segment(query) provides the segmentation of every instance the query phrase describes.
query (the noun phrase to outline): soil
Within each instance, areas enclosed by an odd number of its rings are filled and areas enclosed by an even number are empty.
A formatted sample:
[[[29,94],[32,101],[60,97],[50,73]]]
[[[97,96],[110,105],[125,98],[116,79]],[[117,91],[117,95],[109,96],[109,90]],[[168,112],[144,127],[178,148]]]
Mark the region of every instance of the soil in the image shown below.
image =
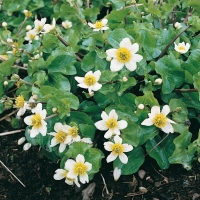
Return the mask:
[[[17,134],[0,137],[0,161],[4,163],[23,183],[26,187],[22,186],[4,167],[0,165],[0,200],[71,200],[82,200],[82,190],[88,186],[88,184],[83,185],[80,189],[66,184],[63,180],[57,181],[53,179],[54,172],[59,167],[59,163],[54,163],[43,155],[38,146],[33,146],[27,151],[23,151],[23,147],[17,145],[17,140],[24,135],[21,133],[17,133]],[[139,178],[138,173],[128,176],[121,176],[117,183],[113,179],[111,165],[106,165],[107,168],[102,168],[100,173],[97,174],[91,182],[95,182],[96,186],[93,194],[90,198],[90,200],[99,200],[106,199],[119,200],[123,199],[128,200],[190,200],[196,200],[200,199],[200,166],[198,162],[195,162],[192,170],[188,171],[184,170],[181,165],[174,165],[166,170],[160,170],[156,163],[152,159],[148,158],[140,168],[140,172],[145,174],[144,178]],[[100,174],[101,173],[105,180],[110,196],[107,196],[104,182]],[[141,191],[146,192],[144,195]]]

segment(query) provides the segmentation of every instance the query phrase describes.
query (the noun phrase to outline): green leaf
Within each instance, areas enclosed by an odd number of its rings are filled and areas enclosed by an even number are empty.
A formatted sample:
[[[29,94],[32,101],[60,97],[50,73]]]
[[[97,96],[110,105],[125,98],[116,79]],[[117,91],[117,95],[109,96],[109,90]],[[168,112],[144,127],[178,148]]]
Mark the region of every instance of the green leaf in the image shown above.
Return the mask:
[[[177,61],[174,57],[170,56],[164,56],[163,58],[159,59],[156,63],[156,67],[155,69],[157,73],[161,75],[163,82],[162,89],[162,93],[165,94],[169,94],[176,88],[180,87],[183,83],[185,79],[185,72],[181,69],[179,61]]]
[[[168,158],[173,154],[175,147],[173,143],[173,141],[175,137],[172,133],[171,135],[164,135],[165,137],[167,136],[167,138],[165,140],[163,136],[162,140],[163,138],[164,140],[161,142],[161,137],[160,136],[156,136],[156,137],[150,140],[146,143],[146,150],[149,155],[156,160],[158,164],[161,169],[167,169],[170,165]],[[161,143],[158,146],[158,144],[160,141]]]
[[[181,133],[181,135],[174,139],[175,149],[174,153],[173,154],[169,159],[169,162],[173,164],[182,164],[185,169],[190,170],[192,166],[192,161],[194,157],[195,150],[196,150],[193,145],[189,144],[191,143],[192,134],[186,129]]]
[[[17,59],[18,58],[13,58],[15,57],[8,59],[10,60],[5,61],[0,64],[0,74],[5,76],[9,76],[10,74],[15,73],[13,72],[17,70],[16,69],[12,67],[12,66]]]
[[[88,115],[83,112],[73,111],[71,111],[70,116],[70,121],[72,122],[76,122],[77,124],[81,124],[81,123],[90,125],[94,125],[94,123]]]
[[[194,87],[198,90],[199,94],[199,101],[200,99],[200,72],[199,72],[193,76],[194,83]]]
[[[57,72],[67,75],[72,75],[76,74],[76,69],[73,65],[75,62],[76,61],[74,57],[67,55],[59,55],[61,56],[57,56],[51,63],[48,67],[48,71],[49,73],[53,73]]]
[[[93,52],[89,52],[83,59],[81,63],[81,67],[83,70],[83,71],[87,72],[94,68],[96,69],[94,70],[99,70],[103,71],[106,68],[107,64],[106,60],[104,59],[100,59],[95,51],[91,51]]]
[[[127,15],[130,11],[129,9],[124,9],[120,10],[112,10],[108,16],[107,17],[108,21],[111,22],[111,21],[118,22],[122,22]]]
[[[95,135],[96,127],[95,129],[94,125],[83,124],[79,124],[79,128],[82,136],[85,138],[91,138],[91,140],[93,140]]]
[[[137,83],[135,78],[133,77],[129,77],[127,81],[125,82],[121,82],[120,85],[119,92],[121,93],[125,91],[129,88],[135,86],[136,84]]]
[[[131,93],[127,93],[121,96],[121,103],[126,106],[128,106],[133,110],[137,109],[136,108],[135,103],[136,95],[135,95]]]
[[[112,81],[118,74],[117,72],[112,72],[109,70],[104,70],[101,74],[100,80],[99,81],[100,83],[104,83]]]
[[[143,163],[145,159],[145,156],[143,148],[140,146],[139,146],[135,148],[130,152],[126,153],[126,154],[128,157],[128,163],[126,164],[120,163],[122,162],[118,159],[116,159],[113,163],[114,168],[117,167],[121,168],[122,172],[122,175],[129,175],[134,173],[137,172],[140,167]]]
[[[58,46],[59,42],[56,36],[49,33],[48,33],[44,35],[42,40],[42,44],[44,48],[44,51],[48,53],[50,52]]]

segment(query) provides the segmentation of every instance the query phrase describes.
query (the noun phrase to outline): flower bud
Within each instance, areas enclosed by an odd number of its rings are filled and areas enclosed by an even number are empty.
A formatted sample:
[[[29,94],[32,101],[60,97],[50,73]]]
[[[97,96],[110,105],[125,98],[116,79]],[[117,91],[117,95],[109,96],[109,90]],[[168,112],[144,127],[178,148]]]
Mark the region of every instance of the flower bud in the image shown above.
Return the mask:
[[[18,141],[18,145],[20,145],[24,143],[26,139],[25,137],[21,137]]]
[[[7,23],[6,22],[2,22],[2,26],[5,27],[7,27]]]
[[[31,143],[26,143],[25,145],[24,143],[23,150],[25,151],[29,150],[31,146]]]
[[[180,107],[176,107],[175,112],[179,113],[182,112],[182,108]]]
[[[29,10],[25,10],[23,11],[26,17],[31,17],[32,16],[32,12],[28,11]]]
[[[5,101],[4,104],[4,109],[7,110],[12,108],[13,106],[13,101],[9,99]]]
[[[161,78],[157,78],[154,82],[155,84],[160,85],[162,83],[162,79]]]
[[[143,110],[145,106],[143,105],[145,104],[139,104],[138,107],[138,109]]]
[[[19,81],[20,77],[18,76],[20,75],[14,74],[11,76],[11,80],[15,82]]]
[[[35,94],[33,94],[32,98],[35,100],[39,99],[37,98],[39,97]]]
[[[31,25],[27,25],[26,28],[27,31],[30,31],[32,29]]]
[[[116,166],[113,172],[113,176],[115,181],[116,181],[120,178],[121,174],[121,169],[120,169],[117,167]]]
[[[108,56],[106,58],[107,61],[111,61],[112,59],[112,57]]]
[[[52,111],[54,114],[57,110],[58,109],[54,107],[53,109],[52,107]]]
[[[7,38],[7,43],[13,43],[13,40],[9,38]]]
[[[174,25],[174,27],[177,29],[179,29],[183,26],[178,22],[177,21]]]
[[[10,121],[12,128],[16,129],[21,128],[22,125],[21,120],[21,119],[16,118],[12,118],[11,123]]]
[[[123,77],[122,80],[123,82],[127,82],[128,80],[128,78],[127,77]]]
[[[91,97],[94,96],[94,92],[92,91],[90,92],[89,93],[89,94]]]
[[[3,85],[6,86],[8,85],[8,81],[4,81]]]

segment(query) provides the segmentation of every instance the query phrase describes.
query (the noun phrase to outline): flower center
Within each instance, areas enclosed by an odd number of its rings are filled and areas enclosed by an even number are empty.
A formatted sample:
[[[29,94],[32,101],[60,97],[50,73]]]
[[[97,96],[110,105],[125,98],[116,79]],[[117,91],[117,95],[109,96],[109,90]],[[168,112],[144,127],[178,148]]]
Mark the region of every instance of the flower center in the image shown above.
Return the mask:
[[[81,175],[81,176],[85,174],[87,170],[87,166],[83,163],[81,162],[77,162],[79,163],[74,164],[74,172],[77,176],[80,175]]]
[[[16,99],[15,103],[17,108],[23,108],[25,101],[23,97],[24,96],[19,95]]]
[[[30,34],[29,36],[31,40],[35,38],[35,34]]]
[[[111,118],[106,121],[106,125],[108,129],[115,129],[117,127],[117,123],[116,119],[112,118]]]
[[[114,144],[113,144],[111,148],[113,153],[119,155],[123,153],[124,152],[124,148],[122,144],[118,143]]]
[[[122,63],[124,63],[129,62],[132,56],[131,57],[131,53],[130,50],[124,47],[120,47],[117,51],[116,54],[117,60]]]
[[[157,127],[159,128],[163,128],[166,124],[167,123],[167,119],[165,115],[161,113],[162,114],[156,114],[153,120],[153,124]]]
[[[78,134],[78,128],[75,126],[73,127],[68,130],[68,134],[72,136],[72,137],[76,137]]]
[[[36,114],[32,116],[31,121],[32,126],[36,129],[37,129],[42,126],[42,118],[40,114]]]
[[[61,143],[65,143],[64,142],[66,138],[67,134],[62,131],[58,131],[55,137],[57,141],[57,142]]]
[[[101,29],[103,27],[103,23],[98,21],[94,24],[94,25],[96,29]]]
[[[184,46],[180,46],[177,48],[181,51],[184,51],[185,49],[185,47]]]
[[[95,84],[96,82],[96,78],[92,75],[86,75],[84,81],[86,85],[90,86]]]

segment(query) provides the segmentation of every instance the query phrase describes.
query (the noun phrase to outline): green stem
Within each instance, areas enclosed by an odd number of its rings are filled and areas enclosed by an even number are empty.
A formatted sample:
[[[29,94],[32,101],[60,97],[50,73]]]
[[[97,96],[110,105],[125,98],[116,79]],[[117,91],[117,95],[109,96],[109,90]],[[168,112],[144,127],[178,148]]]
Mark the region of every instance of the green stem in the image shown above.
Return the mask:
[[[26,16],[20,27],[17,33],[16,34],[16,38],[18,36],[24,25],[28,18]]]
[[[198,90],[194,88],[192,89],[175,89],[175,91],[180,92],[198,92]]]

